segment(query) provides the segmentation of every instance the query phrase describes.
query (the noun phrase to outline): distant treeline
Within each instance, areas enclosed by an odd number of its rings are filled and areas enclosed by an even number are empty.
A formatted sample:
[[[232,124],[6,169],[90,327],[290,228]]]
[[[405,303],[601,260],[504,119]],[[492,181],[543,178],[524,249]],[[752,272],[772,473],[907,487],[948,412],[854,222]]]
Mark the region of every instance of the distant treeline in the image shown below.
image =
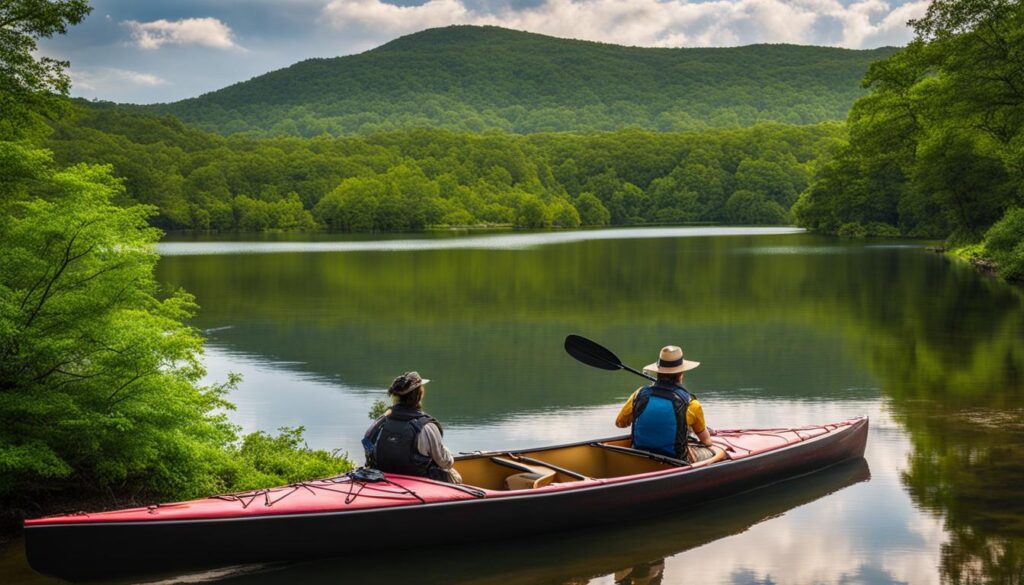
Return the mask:
[[[946,238],[953,247],[984,241],[984,254],[996,260],[1006,275],[1024,277],[1024,151],[1024,5],[1020,1],[982,0],[972,3],[947,1],[932,3],[925,17],[912,23],[918,36],[903,51],[871,65],[865,81],[871,92],[856,102],[848,119],[849,139],[823,167],[793,211],[800,224],[816,230],[853,236],[889,234]]]
[[[805,124],[843,120],[854,100],[865,93],[859,83],[870,62],[893,54],[894,48],[863,50],[787,45],[762,45],[722,48],[640,48],[565,39],[493,27],[454,26],[417,32],[358,55],[309,60],[191,99],[145,107],[149,112],[174,115],[190,125],[224,134],[243,132],[263,136],[302,136],[368,134],[412,128],[441,128],[461,132],[496,130],[517,133],[611,131],[632,127],[663,131],[680,131],[753,125],[766,122]]]
[[[776,224],[788,221],[788,211],[807,184],[816,159],[842,137],[838,124],[807,126],[763,125],[751,128],[663,134],[632,129],[600,134],[536,134],[527,136],[499,133],[466,134],[440,130],[411,130],[358,137],[276,138],[224,137],[190,128],[171,117],[155,117],[120,108],[81,106],[58,124],[46,143],[60,163],[85,162],[113,165],[115,174],[124,178],[129,199],[158,207],[155,223],[164,229],[267,230],[402,231],[443,225],[507,224],[528,227],[697,222]]]

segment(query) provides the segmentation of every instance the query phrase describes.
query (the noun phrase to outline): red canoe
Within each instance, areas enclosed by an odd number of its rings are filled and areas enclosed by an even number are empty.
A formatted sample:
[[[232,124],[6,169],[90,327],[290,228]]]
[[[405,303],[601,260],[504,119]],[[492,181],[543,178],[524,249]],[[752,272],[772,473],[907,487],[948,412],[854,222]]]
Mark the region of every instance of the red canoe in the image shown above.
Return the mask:
[[[475,453],[457,458],[456,466],[466,484],[458,486],[415,477],[387,474],[383,481],[363,481],[348,474],[270,489],[101,513],[54,516],[25,521],[25,541],[29,564],[40,572],[70,578],[157,571],[172,568],[297,559],[349,554],[379,547],[381,526],[429,526],[433,545],[501,538],[632,519],[715,499],[807,473],[863,455],[868,431],[868,418],[857,418],[837,423],[786,429],[718,430],[712,440],[724,451],[715,460],[694,465],[630,449],[627,436],[541,448]]]

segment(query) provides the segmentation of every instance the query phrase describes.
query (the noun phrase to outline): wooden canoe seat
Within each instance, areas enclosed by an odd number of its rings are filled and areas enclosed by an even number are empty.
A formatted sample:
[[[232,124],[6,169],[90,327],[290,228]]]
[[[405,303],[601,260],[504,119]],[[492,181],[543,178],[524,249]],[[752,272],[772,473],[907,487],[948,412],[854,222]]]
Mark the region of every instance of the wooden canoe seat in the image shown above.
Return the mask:
[[[548,485],[553,482],[557,474],[556,470],[544,466],[529,464],[503,457],[495,456],[490,458],[493,463],[520,471],[505,478],[505,486],[507,490],[534,489]]]

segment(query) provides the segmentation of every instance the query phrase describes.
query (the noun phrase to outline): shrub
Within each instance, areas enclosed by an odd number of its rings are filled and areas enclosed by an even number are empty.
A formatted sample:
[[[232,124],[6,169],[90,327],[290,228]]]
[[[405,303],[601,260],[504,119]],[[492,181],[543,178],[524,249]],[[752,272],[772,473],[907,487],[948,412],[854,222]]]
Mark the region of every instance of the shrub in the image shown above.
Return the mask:
[[[550,220],[547,208],[544,204],[538,197],[531,195],[526,195],[523,198],[516,211],[515,225],[518,227],[533,228],[540,228],[545,227],[550,224]]]
[[[441,222],[442,224],[450,226],[467,226],[477,223],[472,215],[466,209],[457,209],[444,215]]]
[[[865,238],[868,234],[867,228],[859,222],[849,222],[842,225],[837,231],[837,235],[843,238]]]
[[[0,165],[0,186],[18,194],[0,200],[0,507],[6,514],[27,505],[38,507],[41,497],[87,498],[100,493],[132,497],[188,498],[243,487],[262,487],[294,480],[305,473],[316,475],[347,466],[345,459],[301,445],[301,429],[287,429],[279,438],[259,433],[239,441],[238,428],[228,422],[223,410],[233,407],[224,397],[239,379],[232,376],[226,383],[203,387],[202,336],[186,322],[196,313],[193,298],[182,290],[161,295],[153,275],[159,231],[146,225],[153,207],[114,205],[124,190],[107,166],[80,165],[56,170],[47,153],[0,141],[0,160],[17,159],[26,165]]]
[[[866,226],[867,234],[873,237],[899,237],[901,234],[899,229],[889,224],[881,222],[871,222]]]
[[[985,236],[984,243],[985,253],[995,261],[1000,275],[1008,279],[1024,279],[1024,208],[1014,208],[1007,211],[1003,217],[989,229]]]
[[[1007,211],[1004,216],[989,229],[985,235],[984,243],[987,251],[992,255],[1010,253],[1020,243],[1024,240],[1024,208],[1014,208]]]
[[[580,216],[576,208],[565,200],[556,200],[551,206],[552,225],[565,228],[575,228],[580,226],[581,222]]]
[[[898,228],[886,223],[880,222],[872,222],[865,224],[858,222],[847,222],[840,226],[836,233],[839,237],[850,238],[881,237],[899,237],[901,234]]]
[[[596,226],[607,225],[611,219],[611,215],[609,211],[597,196],[591,193],[583,193],[575,199],[575,205],[582,224],[590,226]]]
[[[349,470],[352,466],[346,458],[323,450],[313,450],[306,445],[303,437],[304,427],[300,426],[295,428],[281,427],[277,436],[260,431],[245,436],[239,445],[230,449],[239,471],[229,486],[233,490],[246,490],[286,484],[316,478],[333,476]]]
[[[761,194],[746,190],[737,190],[727,201],[725,207],[726,216],[730,222],[741,224],[780,224],[786,222],[786,211],[775,201],[768,200]]]

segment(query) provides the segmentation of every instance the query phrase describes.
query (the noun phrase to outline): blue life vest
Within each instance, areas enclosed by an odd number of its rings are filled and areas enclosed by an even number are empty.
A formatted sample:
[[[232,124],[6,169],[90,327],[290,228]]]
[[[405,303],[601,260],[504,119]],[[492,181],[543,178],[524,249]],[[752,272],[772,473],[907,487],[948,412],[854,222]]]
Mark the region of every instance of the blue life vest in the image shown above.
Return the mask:
[[[692,397],[684,387],[657,382],[655,384],[642,388],[634,398],[632,410],[633,414],[632,437],[633,448],[684,460],[687,459],[686,443],[688,430],[686,419],[686,412]]]

